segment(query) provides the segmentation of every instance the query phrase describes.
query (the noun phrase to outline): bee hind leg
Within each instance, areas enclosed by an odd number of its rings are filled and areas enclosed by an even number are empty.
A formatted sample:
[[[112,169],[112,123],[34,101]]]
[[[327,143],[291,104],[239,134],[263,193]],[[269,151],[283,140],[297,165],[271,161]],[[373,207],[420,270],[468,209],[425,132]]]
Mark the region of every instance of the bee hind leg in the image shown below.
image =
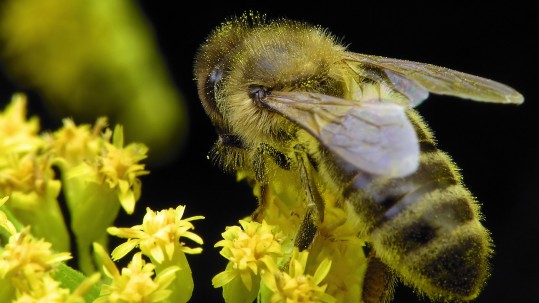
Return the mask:
[[[318,227],[323,222],[324,210],[324,202],[313,177],[312,167],[309,163],[308,155],[305,150],[300,144],[295,147],[295,154],[298,165],[299,173],[303,190],[305,194],[307,210],[303,218],[302,222],[296,235],[295,246],[302,250],[307,249],[312,243],[317,233]]]
[[[372,250],[368,257],[368,262],[367,271],[364,277],[362,297],[362,301],[366,303],[387,303],[392,301],[394,293],[396,281],[396,277],[392,270],[374,255],[376,254]]]
[[[305,215],[297,233],[294,245],[299,248],[300,251],[307,249],[313,242],[317,232],[317,226],[313,217],[314,216],[314,212],[313,208],[310,208]]]

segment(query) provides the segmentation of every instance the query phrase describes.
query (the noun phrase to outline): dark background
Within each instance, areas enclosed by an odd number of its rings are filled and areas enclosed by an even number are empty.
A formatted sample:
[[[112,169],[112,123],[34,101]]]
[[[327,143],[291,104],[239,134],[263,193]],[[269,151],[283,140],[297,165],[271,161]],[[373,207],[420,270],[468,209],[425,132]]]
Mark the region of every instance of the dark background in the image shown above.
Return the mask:
[[[216,137],[209,120],[200,106],[192,73],[192,65],[196,50],[210,31],[226,17],[251,9],[267,13],[269,17],[288,17],[327,27],[349,45],[351,51],[430,63],[489,78],[512,86],[525,96],[526,102],[520,106],[477,103],[443,96],[433,96],[418,108],[437,136],[439,147],[449,153],[462,170],[465,183],[483,205],[482,209],[496,246],[492,264],[492,276],[477,302],[539,302],[539,264],[538,259],[539,203],[539,168],[537,88],[538,48],[537,5],[520,1],[478,4],[434,1],[429,5],[407,2],[396,4],[383,2],[355,1],[353,5],[332,1],[320,4],[267,1],[246,1],[237,3],[194,1],[189,9],[177,1],[142,1],[141,8],[152,25],[160,48],[175,82],[184,95],[190,118],[190,132],[185,148],[174,162],[164,167],[150,167],[151,175],[143,177],[143,195],[138,205],[138,214],[131,217],[122,215],[118,225],[132,225],[140,223],[145,205],[157,209],[187,204],[186,216],[202,214],[207,219],[195,222],[197,233],[205,239],[203,254],[189,257],[195,279],[195,290],[191,302],[222,302],[220,291],[212,288],[210,279],[225,268],[225,261],[213,247],[225,226],[232,225],[255,208],[256,202],[246,184],[236,182],[234,176],[224,174],[206,159],[206,155]],[[401,284],[398,288],[395,302],[418,302],[418,297]],[[18,88],[18,84],[8,81],[2,74],[0,95],[4,101]],[[31,95],[30,111],[38,113],[42,110],[39,97]]]

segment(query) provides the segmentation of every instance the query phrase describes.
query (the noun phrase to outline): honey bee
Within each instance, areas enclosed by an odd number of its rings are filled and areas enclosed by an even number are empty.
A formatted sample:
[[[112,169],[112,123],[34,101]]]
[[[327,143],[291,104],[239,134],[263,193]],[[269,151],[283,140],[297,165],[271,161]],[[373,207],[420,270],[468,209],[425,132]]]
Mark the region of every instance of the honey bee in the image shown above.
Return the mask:
[[[255,181],[263,189],[283,175],[292,176],[289,186],[305,201],[306,211],[294,244],[301,249],[307,249],[316,235],[317,227],[323,222],[325,202],[321,191],[330,191],[337,200],[336,204],[354,214],[358,235],[368,240],[372,255],[372,264],[366,272],[373,280],[387,280],[393,272],[405,283],[434,300],[467,301],[477,297],[489,273],[489,257],[493,248],[489,232],[482,226],[479,205],[463,183],[457,168],[447,154],[437,148],[432,133],[414,108],[428,97],[429,92],[479,101],[508,104],[521,104],[523,96],[508,86],[483,78],[428,64],[351,52],[326,30],[306,23],[283,19],[267,21],[263,15],[248,14],[225,22],[213,32],[200,48],[195,61],[195,75],[200,99],[218,134],[212,153],[221,166],[227,170],[251,172]],[[385,302],[390,297],[387,290],[378,291],[365,279],[362,302]],[[261,198],[259,207],[253,216],[263,210],[265,201]]]

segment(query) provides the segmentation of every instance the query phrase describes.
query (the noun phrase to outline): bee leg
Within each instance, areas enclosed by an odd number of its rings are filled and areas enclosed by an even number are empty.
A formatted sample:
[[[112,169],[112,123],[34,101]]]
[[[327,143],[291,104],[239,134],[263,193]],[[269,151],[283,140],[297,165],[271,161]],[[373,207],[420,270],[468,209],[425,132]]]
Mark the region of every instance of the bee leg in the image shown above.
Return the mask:
[[[251,215],[252,219],[256,222],[261,222],[264,216],[264,213],[268,197],[267,195],[268,189],[268,185],[266,184],[261,184],[260,187],[260,192],[258,198],[258,206],[255,210]]]
[[[299,248],[300,251],[310,248],[309,247],[313,242],[317,232],[317,225],[315,222],[314,216],[315,216],[313,208],[309,208],[306,213],[301,224],[297,233],[294,245]]]
[[[281,168],[285,170],[290,170],[290,160],[285,154],[281,152],[277,149],[270,145],[265,143],[261,143],[257,148],[254,155],[253,164],[256,180],[262,184],[267,183],[266,169],[266,165],[265,158],[268,157],[272,160]]]
[[[269,144],[261,143],[257,148],[253,160],[253,167],[255,174],[255,178],[260,186],[260,191],[258,199],[259,205],[252,215],[253,220],[260,222],[263,216],[267,199],[268,189],[268,182],[266,164],[266,158],[269,157],[273,161],[281,168],[285,170],[290,170],[290,159],[284,154]]]
[[[307,249],[313,241],[316,235],[318,226],[322,223],[324,214],[324,203],[313,178],[312,167],[309,163],[308,155],[305,150],[300,144],[295,147],[295,155],[297,160],[301,183],[306,197],[307,210],[297,233],[295,242],[295,246],[302,250]]]
[[[362,301],[365,303],[389,303],[393,298],[396,280],[396,278],[392,270],[375,256],[374,251],[371,251],[368,258],[368,264],[366,273],[364,277],[362,297]]]

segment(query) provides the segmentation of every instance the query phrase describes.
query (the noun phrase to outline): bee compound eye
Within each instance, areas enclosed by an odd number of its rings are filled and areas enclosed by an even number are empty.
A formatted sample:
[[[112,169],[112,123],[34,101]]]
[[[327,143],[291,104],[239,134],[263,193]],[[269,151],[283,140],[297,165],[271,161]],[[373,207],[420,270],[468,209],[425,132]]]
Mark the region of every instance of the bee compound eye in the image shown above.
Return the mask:
[[[212,85],[214,85],[221,80],[223,76],[223,72],[221,68],[219,67],[214,67],[210,72],[207,78],[207,82]]]
[[[214,66],[207,75],[205,79],[204,90],[206,96],[213,102],[215,102],[215,95],[218,88],[219,81],[220,82],[223,78],[223,72],[222,68],[218,65]]]
[[[264,101],[264,100],[269,93],[269,91],[266,87],[259,85],[250,85],[249,88],[249,97],[254,101],[257,106],[265,106]]]

